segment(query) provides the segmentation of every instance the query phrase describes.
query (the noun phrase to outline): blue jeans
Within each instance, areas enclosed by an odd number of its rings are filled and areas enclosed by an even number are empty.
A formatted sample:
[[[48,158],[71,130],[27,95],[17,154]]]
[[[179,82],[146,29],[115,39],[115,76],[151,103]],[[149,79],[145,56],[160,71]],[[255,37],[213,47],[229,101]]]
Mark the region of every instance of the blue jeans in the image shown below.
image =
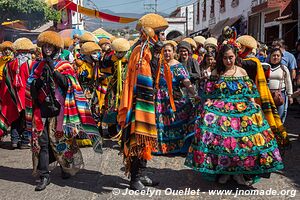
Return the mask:
[[[287,115],[288,103],[288,98],[285,90],[284,89],[281,93],[283,98],[284,98],[284,104],[280,106],[277,107],[280,118],[282,122],[283,123],[284,123]]]
[[[13,122],[12,121],[11,128],[11,141],[13,144],[17,144],[17,143],[21,142],[21,144],[29,144],[31,135],[30,134],[29,132],[25,131],[24,123],[25,119],[25,113],[23,110],[20,114],[19,118]]]

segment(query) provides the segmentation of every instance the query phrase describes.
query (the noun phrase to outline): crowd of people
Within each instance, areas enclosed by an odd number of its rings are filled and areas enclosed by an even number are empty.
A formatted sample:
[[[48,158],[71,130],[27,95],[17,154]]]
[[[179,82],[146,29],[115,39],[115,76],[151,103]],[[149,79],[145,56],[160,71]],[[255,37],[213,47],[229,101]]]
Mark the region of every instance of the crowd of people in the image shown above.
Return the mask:
[[[87,32],[81,35],[76,34],[71,38],[63,38],[55,31],[45,31],[38,36],[36,45],[26,38],[20,38],[13,42],[5,41],[0,44],[0,137],[10,134],[12,148],[31,148],[33,156],[33,174],[38,176],[40,180],[34,190],[43,191],[50,182],[49,164],[57,161],[60,167],[62,179],[66,179],[76,174],[83,166],[83,159],[79,148],[92,145],[96,152],[101,152],[103,138],[118,139],[123,158],[126,173],[130,178],[130,189],[141,190],[148,186],[154,186],[159,183],[144,174],[148,161],[155,155],[184,155],[186,166],[201,173],[202,177],[224,184],[232,177],[240,185],[251,185],[263,178],[269,178],[271,173],[284,168],[281,154],[289,145],[289,139],[284,127],[288,107],[299,94],[300,77],[297,73],[300,57],[298,52],[297,59],[286,50],[283,39],[275,40],[270,48],[257,42],[251,35],[242,35],[238,37],[234,27],[225,27],[220,38],[198,36],[191,38],[178,37],[167,41],[163,34],[169,23],[160,15],[150,13],[140,18],[136,27],[141,36],[132,42],[122,38],[103,38],[97,41],[94,35]],[[300,52],[300,44],[298,40],[296,51]]]

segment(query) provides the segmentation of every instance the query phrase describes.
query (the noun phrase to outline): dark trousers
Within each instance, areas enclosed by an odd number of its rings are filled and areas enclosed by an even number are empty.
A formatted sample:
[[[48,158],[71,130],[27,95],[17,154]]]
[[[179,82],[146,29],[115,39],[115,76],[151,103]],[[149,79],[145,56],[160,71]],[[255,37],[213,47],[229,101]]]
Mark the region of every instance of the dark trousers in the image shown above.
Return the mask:
[[[55,158],[52,150],[50,145],[49,138],[48,129],[49,131],[49,122],[47,118],[46,121],[44,125],[44,129],[41,136],[39,137],[38,141],[40,146],[39,159],[38,169],[40,172],[40,176],[43,177],[49,177],[49,163],[51,163],[55,161]]]
[[[133,157],[132,158],[130,171],[131,175],[131,179],[132,181],[137,179],[141,177],[142,175],[142,171],[145,169],[147,164],[147,160],[141,159],[139,159],[139,158],[135,156]]]
[[[23,144],[28,144],[30,141],[30,137],[27,131],[25,131],[25,112],[24,110],[20,112],[20,115],[18,119],[13,122],[12,121],[11,128],[11,139],[12,143],[18,144],[16,143],[21,142]]]

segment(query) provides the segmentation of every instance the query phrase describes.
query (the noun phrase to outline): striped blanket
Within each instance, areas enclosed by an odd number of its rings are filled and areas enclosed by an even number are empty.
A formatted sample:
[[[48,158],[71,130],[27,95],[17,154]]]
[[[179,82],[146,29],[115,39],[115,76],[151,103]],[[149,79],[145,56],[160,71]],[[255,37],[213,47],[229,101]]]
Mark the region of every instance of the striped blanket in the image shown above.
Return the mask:
[[[27,61],[20,65],[17,58],[7,63],[4,68],[3,73],[3,80],[0,87],[0,97],[1,101],[0,106],[1,110],[0,111],[0,137],[6,132],[8,128],[12,123],[13,121],[17,120],[21,111],[25,109],[25,98],[26,82],[29,75],[29,71],[31,66],[31,61]]]
[[[287,147],[289,144],[289,139],[286,131],[283,125],[279,115],[275,104],[270,91],[267,85],[267,84],[264,72],[262,66],[260,62],[257,58],[251,57],[244,60],[251,60],[257,63],[257,73],[255,82],[260,95],[260,97],[255,100],[258,104],[260,104],[262,109],[269,124],[276,138],[277,142],[280,147]]]
[[[76,77],[75,73],[71,65],[66,61],[57,62],[54,70],[58,71],[62,74],[68,76],[68,89],[66,94],[64,106],[63,121],[63,129],[65,136],[69,138],[74,137],[80,133],[84,133],[91,138],[94,143],[94,147],[99,150],[101,142],[98,129],[90,111],[88,102],[85,97]],[[33,66],[32,72],[27,82],[26,95],[26,129],[32,133],[32,148],[33,152],[39,152],[40,148],[38,142],[38,138],[39,134],[43,131],[44,127],[42,122],[41,115],[39,108],[34,105],[30,93],[30,86],[33,80],[38,78],[41,76],[45,62],[41,61]]]
[[[130,167],[130,157],[135,156],[148,160],[151,159],[151,151],[156,147],[157,141],[157,133],[155,117],[155,109],[153,93],[153,82],[150,65],[151,55],[150,48],[144,44],[145,46],[138,45],[133,51],[129,60],[127,75],[123,87],[122,95],[120,101],[120,105],[118,113],[118,121],[122,129],[122,146],[125,159],[126,172],[128,172]]]

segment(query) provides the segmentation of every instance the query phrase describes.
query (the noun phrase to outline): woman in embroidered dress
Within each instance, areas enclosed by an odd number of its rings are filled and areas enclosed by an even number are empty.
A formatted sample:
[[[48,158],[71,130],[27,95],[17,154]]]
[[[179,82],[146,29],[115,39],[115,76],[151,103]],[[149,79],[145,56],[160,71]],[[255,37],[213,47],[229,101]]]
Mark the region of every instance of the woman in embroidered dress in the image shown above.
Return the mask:
[[[180,87],[185,87],[190,95],[192,96],[196,95],[194,89],[189,79],[190,78],[186,69],[181,63],[174,59],[175,51],[176,53],[175,46],[171,43],[166,43],[163,48],[164,54],[164,60],[159,69],[156,85],[157,90],[155,103],[156,113],[156,121],[158,133],[158,145],[156,154],[163,154],[186,153],[191,142],[194,130],[195,115],[193,105],[188,96],[183,94]]]
[[[79,84],[74,70],[69,62],[60,60],[60,53],[63,48],[63,41],[57,32],[47,31],[40,34],[37,39],[38,45],[42,48],[43,60],[36,63],[33,67],[32,72],[27,81],[26,94],[26,114],[27,128],[32,134],[31,144],[33,156],[33,175],[37,174],[39,169],[40,181],[34,190],[39,191],[44,190],[50,182],[49,163],[56,161],[60,164],[62,178],[64,179],[76,174],[83,165],[83,160],[81,152],[76,142],[75,137],[79,131],[85,132],[95,142],[99,141],[99,133],[94,120],[89,109],[88,103]]]
[[[208,177],[217,178],[214,176],[218,175],[218,182],[224,184],[229,180],[232,174],[234,180],[239,184],[245,185],[250,183],[245,181],[246,176],[252,178],[253,183],[260,177],[266,177],[269,173],[274,172],[283,168],[282,160],[278,148],[276,140],[266,119],[265,118],[259,105],[255,103],[253,98],[260,97],[254,83],[247,75],[246,71],[239,67],[235,63],[236,58],[235,47],[229,44],[221,46],[217,61],[216,68],[212,73],[211,78],[207,81],[204,92],[205,102],[201,117],[197,123],[195,136],[184,165],[191,167],[197,171],[201,172]]]

